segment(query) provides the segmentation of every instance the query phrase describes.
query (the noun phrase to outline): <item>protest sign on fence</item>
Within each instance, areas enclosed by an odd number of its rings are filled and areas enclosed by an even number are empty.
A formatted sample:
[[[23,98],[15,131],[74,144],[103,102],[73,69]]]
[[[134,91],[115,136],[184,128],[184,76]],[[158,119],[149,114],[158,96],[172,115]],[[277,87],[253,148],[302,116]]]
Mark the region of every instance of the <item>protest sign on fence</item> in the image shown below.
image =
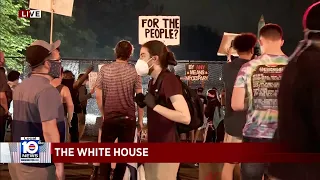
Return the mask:
[[[204,81],[208,80],[208,64],[206,63],[193,63],[191,64],[186,64],[186,70],[185,68],[186,74],[186,79],[192,81]]]
[[[89,74],[89,88],[90,90],[94,88],[95,86],[95,85],[97,78],[98,72],[92,72],[90,73]]]
[[[179,45],[180,43],[180,16],[139,16],[139,44],[143,44],[148,41],[153,40],[158,40],[163,42],[167,45]]]

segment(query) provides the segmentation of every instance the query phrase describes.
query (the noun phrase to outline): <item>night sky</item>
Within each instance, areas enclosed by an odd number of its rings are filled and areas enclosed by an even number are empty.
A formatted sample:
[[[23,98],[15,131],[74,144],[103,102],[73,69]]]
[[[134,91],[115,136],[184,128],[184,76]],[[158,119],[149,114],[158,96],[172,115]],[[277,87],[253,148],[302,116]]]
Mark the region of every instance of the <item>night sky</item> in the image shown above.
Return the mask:
[[[224,32],[232,32],[236,33],[247,32],[251,32],[256,33],[259,19],[263,13],[266,23],[277,23],[283,28],[285,41],[285,46],[289,51],[293,50],[299,40],[303,38],[302,27],[302,16],[307,7],[318,0],[196,0],[152,0],[152,3],[164,4],[164,15],[181,15],[181,25],[194,25],[199,24],[210,27],[214,30],[216,30],[221,34]]]

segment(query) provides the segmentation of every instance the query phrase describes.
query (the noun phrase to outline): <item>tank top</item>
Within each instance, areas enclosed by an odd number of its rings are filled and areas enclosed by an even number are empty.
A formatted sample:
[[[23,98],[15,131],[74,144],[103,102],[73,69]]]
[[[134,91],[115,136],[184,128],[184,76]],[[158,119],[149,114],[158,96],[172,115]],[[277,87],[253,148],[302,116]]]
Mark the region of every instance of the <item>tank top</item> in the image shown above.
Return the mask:
[[[63,96],[61,94],[62,88],[65,86],[61,84],[60,85],[56,87],[56,88],[61,96]],[[67,107],[66,103],[62,102],[63,103],[64,111],[65,116],[67,116]]]

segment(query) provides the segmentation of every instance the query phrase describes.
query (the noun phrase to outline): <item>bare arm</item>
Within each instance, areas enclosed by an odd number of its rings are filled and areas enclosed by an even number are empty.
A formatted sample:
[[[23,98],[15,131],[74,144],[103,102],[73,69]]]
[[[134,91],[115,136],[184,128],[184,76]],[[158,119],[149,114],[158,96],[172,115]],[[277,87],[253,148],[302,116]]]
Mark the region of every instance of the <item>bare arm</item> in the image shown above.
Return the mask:
[[[103,99],[102,93],[102,89],[96,87],[95,89],[96,97],[97,104],[100,111],[100,114],[104,117],[103,101],[102,97]]]
[[[68,88],[64,86],[62,89],[63,98],[63,102],[66,103],[67,107],[67,119],[69,123],[70,123],[73,117],[74,107],[74,106],[71,95],[69,88]]]
[[[135,90],[136,94],[143,93],[142,84],[142,79],[138,74],[136,77]],[[140,106],[136,106],[138,107],[138,121],[139,125],[142,125],[143,123],[144,109],[139,107]]]
[[[59,143],[60,141],[60,135],[57,127],[57,123],[56,119],[51,119],[53,120],[42,121],[42,123],[43,135],[46,142]]]
[[[234,87],[232,96],[231,105],[232,109],[235,111],[241,111],[245,109],[245,89],[243,88]]]
[[[241,111],[245,110],[245,106],[246,106],[245,102],[245,98],[246,92],[245,90],[247,78],[247,73],[251,72],[250,71],[249,66],[245,66],[248,64],[245,64],[240,70],[235,81],[232,95],[231,100],[231,106],[234,111]]]
[[[170,99],[175,110],[172,110],[160,105],[156,105],[154,109],[154,111],[155,111],[168,119],[172,120],[172,121],[188,125],[189,123],[190,125],[191,118],[189,110],[187,103],[182,95],[178,94],[177,95],[171,96]]]
[[[89,67],[81,78],[77,79],[77,81],[73,84],[73,88],[76,89],[78,89],[83,83],[86,79],[88,79],[89,72],[90,73],[93,69],[92,65],[91,67]]]
[[[0,106],[2,106],[4,108],[5,112],[9,112],[7,99],[6,94],[5,92],[0,92]]]

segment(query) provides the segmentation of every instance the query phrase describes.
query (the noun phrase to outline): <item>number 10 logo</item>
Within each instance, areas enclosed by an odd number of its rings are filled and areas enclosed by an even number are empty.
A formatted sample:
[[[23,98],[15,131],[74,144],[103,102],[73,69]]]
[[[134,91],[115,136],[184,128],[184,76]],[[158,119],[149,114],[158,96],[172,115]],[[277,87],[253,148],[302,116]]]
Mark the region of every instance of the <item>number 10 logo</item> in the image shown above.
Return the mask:
[[[34,141],[25,141],[21,143],[23,147],[22,149],[22,153],[26,154],[24,153],[34,154],[38,152],[39,146],[38,148],[38,143]]]

